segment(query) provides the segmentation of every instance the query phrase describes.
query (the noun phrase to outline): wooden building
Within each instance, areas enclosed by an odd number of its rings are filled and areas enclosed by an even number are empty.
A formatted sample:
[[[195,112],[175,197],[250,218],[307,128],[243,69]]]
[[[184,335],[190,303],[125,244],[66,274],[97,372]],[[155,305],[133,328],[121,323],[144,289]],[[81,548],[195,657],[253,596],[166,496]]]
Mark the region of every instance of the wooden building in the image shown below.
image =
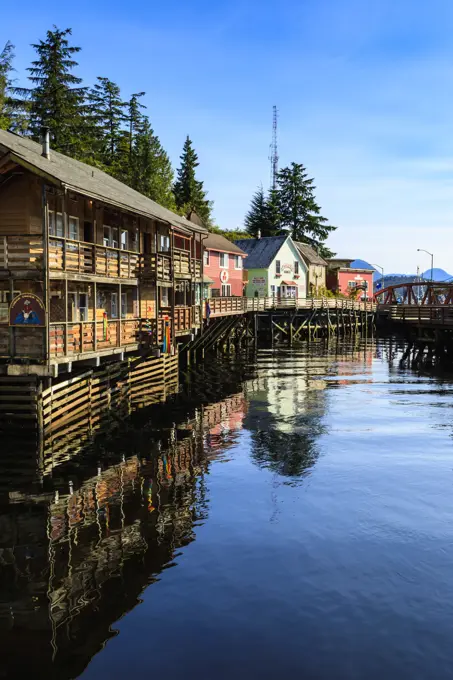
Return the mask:
[[[201,294],[203,275],[202,241],[207,232],[204,227],[177,215],[99,170],[49,149],[28,139],[0,130],[0,372],[9,375],[29,375],[54,376],[71,370],[74,362],[97,365],[104,359],[144,350],[172,352],[179,339],[194,333],[201,325],[203,312]]]

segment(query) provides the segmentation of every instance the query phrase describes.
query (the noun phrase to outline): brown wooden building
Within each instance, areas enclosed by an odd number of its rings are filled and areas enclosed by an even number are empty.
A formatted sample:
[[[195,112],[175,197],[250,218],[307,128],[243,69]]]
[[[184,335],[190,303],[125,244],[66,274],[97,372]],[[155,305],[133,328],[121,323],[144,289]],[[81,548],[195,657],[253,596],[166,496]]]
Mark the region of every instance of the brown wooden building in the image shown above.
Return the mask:
[[[202,320],[203,243],[206,229],[177,215],[99,170],[51,150],[28,139],[0,130],[0,371],[5,374],[54,376],[71,370],[74,362],[98,364],[105,358],[146,349],[172,351],[179,339],[197,331]]]

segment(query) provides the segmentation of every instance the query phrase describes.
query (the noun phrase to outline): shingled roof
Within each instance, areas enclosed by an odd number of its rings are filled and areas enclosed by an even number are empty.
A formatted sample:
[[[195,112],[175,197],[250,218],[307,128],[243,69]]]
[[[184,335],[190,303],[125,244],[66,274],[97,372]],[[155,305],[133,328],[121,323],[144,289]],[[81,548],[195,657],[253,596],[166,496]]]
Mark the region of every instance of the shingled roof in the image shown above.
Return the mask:
[[[246,257],[246,253],[242,249],[222,235],[215,233],[209,233],[208,237],[203,239],[203,243],[205,248],[216,251],[232,253],[241,255]]]
[[[206,229],[176,214],[98,169],[55,151],[51,150],[49,159],[42,156],[42,146],[24,137],[6,131],[0,130],[0,152],[9,155],[13,161],[45,177],[54,184],[61,185],[70,190],[146,217],[163,221],[177,227],[181,227],[195,232],[206,233]]]
[[[307,244],[302,242],[298,242],[294,241],[295,244],[305,261],[309,264],[316,265],[327,266],[327,262],[318,254],[314,248]]]
[[[271,264],[284,242],[287,240],[288,236],[265,237],[258,239],[244,239],[236,240],[234,243],[249,255],[244,262],[245,269],[259,269],[266,268]]]

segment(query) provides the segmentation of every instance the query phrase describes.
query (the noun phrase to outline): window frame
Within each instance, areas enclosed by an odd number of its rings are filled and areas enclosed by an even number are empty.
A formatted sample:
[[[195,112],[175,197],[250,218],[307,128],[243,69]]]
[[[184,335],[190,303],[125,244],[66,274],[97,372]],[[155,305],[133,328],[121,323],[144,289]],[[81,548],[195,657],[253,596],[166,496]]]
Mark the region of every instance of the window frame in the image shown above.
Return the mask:
[[[68,220],[68,236],[69,240],[78,241],[80,240],[80,222],[79,217],[75,216],[69,215]],[[75,222],[76,224],[76,237],[74,238],[71,234],[71,221]]]
[[[117,319],[119,318],[118,313],[118,293],[112,291],[110,294],[110,311],[111,313],[110,318],[113,319]],[[114,307],[115,309],[115,314],[114,311]]]
[[[223,284],[222,282],[221,287],[221,297],[231,297],[231,284],[229,283]],[[224,295],[224,290],[225,288],[228,292],[229,290],[228,294]]]
[[[210,251],[206,249],[205,248],[203,256],[204,258],[203,263],[204,261],[204,266],[210,266]]]
[[[229,269],[229,254],[227,253],[219,252],[219,267],[223,269]],[[224,261],[225,262],[227,263],[225,265]]]
[[[275,274],[277,275],[281,275],[281,260],[276,260],[275,263]]]
[[[299,271],[299,263],[298,261],[294,261],[294,275],[297,276],[298,276],[300,272]]]
[[[237,270],[242,270],[243,266],[242,265],[242,256],[238,255],[234,255],[234,269]]]
[[[63,213],[58,211],[52,210],[48,210],[48,221],[49,235],[58,238],[64,238],[64,224]],[[59,223],[61,233],[58,233],[59,229],[58,230]],[[58,218],[61,218],[60,224]],[[53,219],[53,226],[52,223],[52,217]]]

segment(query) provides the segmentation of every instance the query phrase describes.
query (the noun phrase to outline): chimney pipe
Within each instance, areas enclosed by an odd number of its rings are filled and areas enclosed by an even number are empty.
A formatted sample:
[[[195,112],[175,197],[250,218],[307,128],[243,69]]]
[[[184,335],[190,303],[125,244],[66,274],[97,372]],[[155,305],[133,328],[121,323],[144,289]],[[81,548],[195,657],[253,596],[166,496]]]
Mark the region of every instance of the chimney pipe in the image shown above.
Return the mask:
[[[50,159],[50,131],[49,127],[41,127],[42,156],[48,160]]]
[[[261,231],[262,230],[258,229],[257,234],[257,239],[261,239]]]

